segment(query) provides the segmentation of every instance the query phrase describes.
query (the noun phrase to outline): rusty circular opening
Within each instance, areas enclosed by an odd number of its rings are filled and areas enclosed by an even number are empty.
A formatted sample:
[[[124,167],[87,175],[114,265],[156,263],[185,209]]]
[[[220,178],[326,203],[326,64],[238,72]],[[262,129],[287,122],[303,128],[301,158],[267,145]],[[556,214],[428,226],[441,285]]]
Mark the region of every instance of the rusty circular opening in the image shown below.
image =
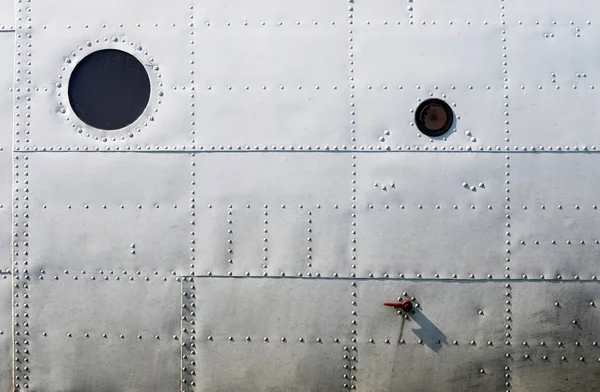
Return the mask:
[[[450,130],[454,120],[454,113],[448,104],[442,100],[434,98],[423,101],[417,108],[415,115],[415,122],[419,130],[426,135],[434,137],[443,135]]]
[[[94,52],[83,58],[75,67],[69,79],[68,94],[70,104],[77,117],[85,123],[95,128],[106,130],[115,130],[123,128],[135,122],[143,113],[149,103],[151,87],[150,79],[142,63],[134,56],[124,51],[113,49],[106,49]]]

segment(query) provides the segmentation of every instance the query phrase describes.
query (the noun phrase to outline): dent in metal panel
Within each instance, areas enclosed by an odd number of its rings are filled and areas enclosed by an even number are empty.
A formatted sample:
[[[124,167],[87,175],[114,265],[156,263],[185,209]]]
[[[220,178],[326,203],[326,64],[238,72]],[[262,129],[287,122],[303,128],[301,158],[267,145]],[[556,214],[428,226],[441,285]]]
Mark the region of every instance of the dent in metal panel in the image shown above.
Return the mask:
[[[599,191],[597,183],[591,180],[599,163],[599,157],[592,154],[518,154],[511,157],[512,172],[511,189],[512,198],[511,269],[519,278],[558,278],[571,279],[577,276],[585,280],[600,274],[596,260],[600,252],[600,239],[597,235],[598,227],[598,213],[596,196]]]
[[[401,387],[407,390],[438,390],[441,384],[445,390],[458,391],[470,390],[489,391],[502,384],[503,370],[506,361],[503,338],[502,320],[504,315],[502,284],[489,282],[436,282],[358,281],[357,300],[358,360],[355,374],[358,389],[373,391],[394,391]],[[413,298],[414,312],[405,318],[404,313],[383,305],[384,302],[396,301],[398,297]]]
[[[188,272],[190,222],[188,200],[190,188],[189,171],[190,158],[188,154],[177,154],[37,153],[29,156],[30,206],[30,265],[37,275],[42,268],[49,274],[62,274],[64,270],[119,270],[151,272],[184,274]]]
[[[12,387],[12,369],[13,365],[12,361],[13,357],[12,352],[12,317],[13,313],[12,308],[12,292],[11,288],[12,278],[9,272],[11,268],[4,268],[0,275],[0,391],[9,391]],[[8,266],[7,262],[3,265]]]
[[[597,283],[569,282],[545,282],[525,283],[513,283],[513,336],[515,341],[514,354],[511,360],[510,379],[514,390],[539,391],[557,390],[568,391],[594,390],[597,384],[600,349],[597,344],[599,340],[598,331],[600,320],[596,306],[600,296],[600,288]]]
[[[474,278],[501,277],[504,257],[503,229],[505,216],[502,194],[503,157],[498,154],[475,154],[394,153],[383,155],[367,154],[359,155],[357,161],[359,210],[357,214],[358,255],[357,268],[359,276],[384,276],[397,277],[401,274],[406,277]]]
[[[179,389],[180,381],[181,326],[180,305],[181,285],[178,278],[157,276],[111,274],[107,271],[101,274],[82,274],[75,272],[55,278],[47,276],[42,280],[36,278],[30,283],[27,313],[24,318],[29,325],[27,329],[29,354],[28,373],[30,388],[37,391],[96,391],[117,390],[140,391],[170,391]]]
[[[195,194],[197,205],[197,224],[195,229],[197,245],[195,272],[200,275],[210,274],[257,275],[278,275],[317,274],[331,276],[335,271],[340,275],[348,271],[348,251],[350,243],[347,233],[350,226],[349,217],[351,157],[347,154],[299,153],[229,153],[225,154],[195,154],[197,168]],[[259,182],[253,179],[259,176]]]
[[[198,51],[202,53],[194,66],[198,87],[195,98],[198,131],[194,141],[206,149],[212,145],[242,148],[266,145],[286,148],[304,146],[341,146],[348,143],[350,137],[348,117],[347,27],[344,20],[332,21],[319,18],[318,22],[306,21],[296,23],[295,19],[280,21],[264,17],[242,23],[238,21],[199,24],[195,30]]]
[[[196,367],[196,391],[266,391],[280,389],[299,391],[343,390],[350,372],[343,366],[349,362],[348,354],[343,347],[348,344],[352,288],[350,282],[336,280],[276,279],[248,278],[195,278]]]
[[[176,150],[191,145],[193,124],[192,91],[193,78],[190,74],[192,21],[190,17],[192,12],[188,5],[166,6],[157,3],[144,5],[144,11],[141,15],[136,10],[141,7],[131,0],[119,7],[121,18],[116,22],[106,22],[111,18],[103,17],[102,11],[90,14],[87,7],[60,5],[69,9],[69,13],[60,13],[50,20],[44,20],[41,15],[55,15],[46,8],[57,6],[53,1],[32,5],[32,12],[40,18],[34,17],[31,29],[21,33],[18,40],[31,44],[28,48],[29,62],[27,78],[20,78],[17,83],[18,91],[26,91],[32,95],[29,133],[16,138],[17,147],[25,149],[58,149],[85,150],[104,149]],[[151,79],[151,94],[150,101],[143,115],[132,124],[118,131],[103,131],[88,126],[76,117],[68,101],[68,85],[70,74],[81,59],[91,52],[108,48],[122,50],[130,53],[143,63]],[[82,22],[73,25],[73,16]],[[60,40],[54,39],[58,35],[62,36]]]
[[[15,14],[15,0],[0,0],[0,31],[5,30],[14,30]],[[14,37],[12,33],[10,35],[14,43]]]

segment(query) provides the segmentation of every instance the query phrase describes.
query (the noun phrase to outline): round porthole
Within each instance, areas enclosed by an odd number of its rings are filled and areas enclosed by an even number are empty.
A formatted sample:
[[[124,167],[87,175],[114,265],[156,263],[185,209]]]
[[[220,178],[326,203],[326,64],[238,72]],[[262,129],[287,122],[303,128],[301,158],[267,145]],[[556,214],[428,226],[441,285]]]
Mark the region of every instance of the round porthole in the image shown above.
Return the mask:
[[[142,63],[134,56],[124,51],[112,49],[106,49],[94,52],[82,59],[75,67],[70,77],[68,89],[69,102],[77,117],[82,121],[92,127],[104,130],[115,130],[123,128],[131,124],[141,116],[148,104],[151,90],[150,79]]]
[[[448,104],[442,100],[433,98],[423,101],[418,107],[415,114],[415,122],[419,130],[423,133],[429,136],[440,136],[446,133],[452,126],[454,119],[454,115],[452,110]]]

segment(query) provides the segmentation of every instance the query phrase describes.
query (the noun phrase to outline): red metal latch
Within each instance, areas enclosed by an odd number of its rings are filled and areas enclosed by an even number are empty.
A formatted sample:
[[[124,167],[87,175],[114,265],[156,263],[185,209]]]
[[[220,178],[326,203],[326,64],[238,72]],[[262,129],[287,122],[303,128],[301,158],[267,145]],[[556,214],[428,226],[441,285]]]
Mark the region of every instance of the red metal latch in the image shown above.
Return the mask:
[[[396,308],[401,308],[403,311],[408,312],[412,310],[413,309],[413,305],[411,301],[406,299],[399,302],[385,302],[384,305]]]

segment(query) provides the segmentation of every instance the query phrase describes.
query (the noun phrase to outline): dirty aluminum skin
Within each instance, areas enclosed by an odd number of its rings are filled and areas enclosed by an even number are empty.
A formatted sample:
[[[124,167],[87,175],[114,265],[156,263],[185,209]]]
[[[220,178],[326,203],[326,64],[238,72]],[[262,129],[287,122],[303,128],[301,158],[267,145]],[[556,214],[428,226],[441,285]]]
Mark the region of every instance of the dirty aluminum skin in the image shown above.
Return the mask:
[[[600,2],[589,0],[369,0],[260,0],[186,1],[138,0],[0,0],[0,254],[0,391],[72,392],[153,391],[508,391],[512,392],[593,391],[600,389],[600,287],[596,277],[600,275],[600,138],[597,105],[600,99]],[[74,69],[91,53],[111,49],[132,54],[146,70],[151,96],[131,124],[112,131],[92,127],[74,111],[69,92]],[[425,136],[415,124],[415,109],[429,97],[446,101],[454,113],[450,130],[442,136]],[[383,303],[410,300],[415,309],[407,313]]]

